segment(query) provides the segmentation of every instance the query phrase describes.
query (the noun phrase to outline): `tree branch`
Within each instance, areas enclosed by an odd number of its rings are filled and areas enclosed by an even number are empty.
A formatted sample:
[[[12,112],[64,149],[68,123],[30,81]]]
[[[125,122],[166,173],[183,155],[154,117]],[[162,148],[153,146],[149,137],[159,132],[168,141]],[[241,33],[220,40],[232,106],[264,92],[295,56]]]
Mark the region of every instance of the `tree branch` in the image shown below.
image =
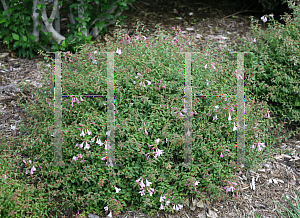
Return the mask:
[[[55,18],[55,24],[54,22],[55,26],[55,30],[59,33],[60,33],[60,9],[61,7],[58,3],[58,5],[57,8],[58,6],[57,12]]]
[[[63,40],[64,42],[65,38],[65,37],[60,34],[54,29],[52,24],[53,24],[54,17],[56,16],[56,13],[58,9],[58,0],[54,0],[54,4],[52,12],[50,17],[50,21],[49,23],[48,18],[46,12],[44,8],[41,8],[42,18],[42,19],[45,24],[45,26],[47,30],[47,32],[51,32],[52,33],[52,37],[60,46]],[[39,4],[41,0],[38,0]]]
[[[78,8],[78,17],[82,19],[83,20],[84,20],[84,9],[83,4],[84,6],[84,0],[77,0],[80,1]],[[88,32],[88,31],[85,25],[84,26],[82,25],[83,21],[80,22],[81,24],[81,28],[80,26],[81,32],[84,36],[87,36]],[[86,29],[86,32],[82,30]]]
[[[35,42],[39,41],[39,31],[37,31],[37,27],[40,23],[41,25],[41,22],[37,20],[37,19],[39,15],[40,14],[36,13],[37,5],[38,0],[33,0],[32,15],[33,24],[33,28],[32,35],[34,35],[35,39]]]
[[[74,16],[72,12],[72,8],[69,8],[70,12],[71,13],[68,13],[69,20],[71,24],[75,25],[76,22],[75,21]],[[69,0],[67,0],[68,4],[70,4]]]
[[[94,20],[91,24],[91,26],[94,25],[96,21],[104,21],[105,19],[103,15],[109,13],[109,14],[114,13],[117,7],[116,5],[104,13],[98,18]],[[96,37],[98,36],[100,31],[99,32],[98,27],[95,26],[90,32],[89,35],[93,35],[91,36]],[[112,21],[107,22],[109,23],[103,24],[102,28],[104,28],[112,24],[114,24],[115,21],[111,20]],[[114,17],[116,18],[116,17],[120,16],[123,10],[122,11],[117,13]],[[117,2],[113,3],[114,4]]]

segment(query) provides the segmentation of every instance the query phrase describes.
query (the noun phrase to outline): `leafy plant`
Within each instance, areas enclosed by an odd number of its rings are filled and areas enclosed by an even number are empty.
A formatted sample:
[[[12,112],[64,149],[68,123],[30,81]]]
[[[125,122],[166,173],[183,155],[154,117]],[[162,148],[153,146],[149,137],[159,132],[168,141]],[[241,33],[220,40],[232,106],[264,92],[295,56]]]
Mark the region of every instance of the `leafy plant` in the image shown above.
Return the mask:
[[[1,157],[0,161],[1,165],[0,171],[1,175],[0,182],[1,186],[0,195],[0,217],[43,217],[43,211],[39,209],[42,199],[39,199],[38,192],[39,190],[32,185],[25,184],[12,178],[14,174],[9,175],[13,168],[11,165],[10,161],[6,160],[6,158]]]
[[[20,4],[16,4],[17,0],[13,0],[8,3],[8,10],[2,11],[0,22],[1,31],[0,32],[0,38],[3,39],[3,43],[7,44],[9,50],[10,48],[9,44],[13,43],[12,50],[16,50],[18,48],[19,52],[18,53],[19,56],[23,55],[23,57],[33,57],[33,53],[34,49],[40,48],[34,40],[35,39],[33,35],[27,35],[32,27],[32,23],[30,21],[30,17],[31,15],[29,9]],[[10,19],[6,19],[8,14],[11,14]]]
[[[245,46],[234,47],[237,49],[245,51],[250,51],[254,54],[245,57],[245,65],[249,67],[254,66],[252,69],[251,75],[248,76],[249,80],[247,80],[249,88],[256,96],[268,102],[268,105],[280,116],[282,121],[286,119],[290,121],[294,121],[299,122],[300,115],[299,104],[300,94],[299,61],[300,57],[299,46],[299,32],[300,28],[299,19],[299,5],[297,8],[293,2],[289,0],[289,7],[293,9],[293,14],[294,18],[292,20],[290,15],[285,14],[284,18],[286,25],[281,24],[274,20],[273,15],[266,15],[260,18],[265,22],[270,21],[267,30],[263,31],[255,21],[253,26],[253,19],[251,16],[251,35],[247,33],[247,40],[241,39]]]
[[[55,211],[58,216],[57,204],[66,210],[85,211],[85,213],[117,215],[125,208],[131,210],[140,210],[151,216],[159,210],[170,212],[181,210],[184,204],[184,199],[189,193],[203,200],[213,201],[238,196],[239,189],[234,180],[236,175],[258,163],[269,160],[268,152],[281,137],[276,134],[283,129],[274,113],[264,101],[259,101],[253,93],[245,86],[246,101],[244,114],[245,118],[245,165],[236,165],[236,140],[237,122],[235,97],[237,80],[236,58],[227,47],[214,48],[211,44],[199,45],[196,38],[179,35],[180,29],[173,28],[176,38],[161,33],[160,29],[155,33],[158,37],[148,40],[145,32],[138,32],[141,23],[137,23],[136,38],[131,38],[118,28],[114,33],[118,40],[114,43],[109,41],[105,47],[96,48],[90,45],[83,46],[77,54],[66,53],[62,55],[62,130],[62,157],[65,164],[61,166],[49,165],[53,163],[54,131],[54,91],[50,86],[54,83],[54,62],[44,54],[49,64],[42,64],[44,87],[37,89],[27,84],[21,89],[32,92],[36,99],[36,104],[21,98],[17,101],[30,118],[19,126],[21,135],[8,142],[0,143],[3,157],[8,158],[16,169],[6,169],[16,173],[16,179],[25,184],[35,180],[33,192],[43,199],[39,206],[46,213]],[[185,63],[183,52],[198,52],[192,55],[191,65],[193,94],[191,115],[193,143],[192,150],[192,165],[185,165],[184,142],[184,114],[189,112],[184,106]],[[107,56],[106,52],[113,52],[114,60],[115,132],[109,130],[106,100],[108,80]],[[108,167],[108,153],[114,150],[116,166]],[[115,149],[109,149],[107,139],[110,134],[115,134]],[[245,75],[249,75],[252,69],[245,68]],[[54,197],[64,199],[57,203]],[[283,137],[288,137],[294,132],[289,132]],[[5,209],[11,212],[12,206]]]
[[[23,0],[23,4],[20,4],[17,0],[13,0],[9,2],[1,1],[9,9],[5,10],[0,8],[0,39],[3,39],[3,43],[8,45],[9,50],[12,43],[12,50],[17,51],[18,56],[28,57],[33,58],[33,54],[42,48],[48,51],[43,45],[47,45],[48,41],[53,33],[48,31],[41,31],[42,26],[40,25],[46,22],[42,18],[42,10],[46,10],[46,6],[43,0],[41,5],[37,3],[36,12],[38,16],[36,19],[32,14],[32,0]],[[93,32],[88,32],[90,28],[98,27],[97,35],[100,34],[104,35],[105,31],[107,31],[106,26],[115,22],[116,19],[122,22],[126,16],[121,15],[122,11],[128,9],[127,3],[131,3],[136,0],[120,0],[113,3],[102,0],[101,1],[85,0],[83,6],[81,3],[80,8],[84,9],[84,14],[78,14],[79,2],[74,0],[68,1],[65,0],[58,2],[60,6],[67,5],[56,13],[67,11],[72,18],[70,23],[65,26],[71,30],[66,35],[64,40],[60,44],[52,38],[51,42],[52,46],[49,50],[53,52],[58,51],[68,51],[75,52],[75,47],[90,42]],[[40,32],[40,36],[37,40],[33,33],[34,31]],[[91,1],[97,5],[95,14],[95,8],[90,5]],[[35,22],[40,22],[35,29],[33,22],[33,18]],[[47,22],[51,21],[50,17]],[[116,8],[113,11],[112,8]]]

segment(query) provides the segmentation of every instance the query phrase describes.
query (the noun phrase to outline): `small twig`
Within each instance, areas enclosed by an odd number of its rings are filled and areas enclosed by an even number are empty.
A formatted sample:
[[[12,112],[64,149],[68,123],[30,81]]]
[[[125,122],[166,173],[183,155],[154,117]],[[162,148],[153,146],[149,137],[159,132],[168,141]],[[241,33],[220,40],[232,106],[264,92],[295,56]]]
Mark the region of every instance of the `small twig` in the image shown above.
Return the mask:
[[[228,18],[228,17],[242,13],[247,12],[258,12],[260,11],[246,10],[242,10],[244,11],[240,11],[224,17],[222,19]]]

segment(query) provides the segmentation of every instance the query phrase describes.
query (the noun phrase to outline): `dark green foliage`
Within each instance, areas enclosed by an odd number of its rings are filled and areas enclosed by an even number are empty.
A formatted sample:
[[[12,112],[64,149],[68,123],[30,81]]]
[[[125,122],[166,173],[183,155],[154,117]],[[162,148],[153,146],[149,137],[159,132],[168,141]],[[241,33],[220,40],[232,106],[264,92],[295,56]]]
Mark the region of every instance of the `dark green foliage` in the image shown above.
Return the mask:
[[[33,58],[33,54],[36,54],[38,50],[43,48],[42,46],[46,47],[52,33],[44,33],[40,30],[39,41],[35,43],[35,38],[32,34],[33,29],[32,10],[32,0],[23,0],[23,4],[18,4],[18,0],[13,0],[6,3],[8,7],[8,11],[4,11],[2,3],[0,3],[0,39],[3,40],[3,43],[8,45],[8,49],[10,49],[17,52],[17,56],[22,57]],[[97,26],[100,32],[99,34],[102,35],[108,30],[106,28],[102,28],[103,24],[110,22],[111,20],[115,20],[114,15],[117,13],[128,9],[127,3],[131,3],[136,0],[128,0],[118,1],[113,4],[118,6],[114,13],[106,12],[113,6],[111,2],[101,1],[87,0],[84,6],[85,10],[85,18],[82,22],[86,23],[86,27],[90,30],[93,21],[103,15],[107,20],[101,22],[99,21],[95,22],[95,26]],[[81,20],[78,16],[78,3],[75,1],[68,3],[65,0],[57,2],[61,5],[67,5],[60,12],[60,14],[71,8],[75,19],[77,22],[74,24],[67,24],[67,26],[70,30],[67,34],[63,35],[66,39],[59,46],[53,38],[50,44],[52,44],[50,52],[61,51],[71,51],[73,54],[76,50],[76,47],[91,41],[92,36],[84,36],[79,29],[82,24],[77,21]],[[46,5],[38,5],[36,11],[39,15],[38,19],[43,23],[41,16],[41,7],[46,9]],[[101,10],[95,12],[93,7],[88,3],[96,3]],[[116,18],[122,22],[126,17],[121,15]],[[42,26],[38,25],[37,29],[39,30]],[[9,19],[7,16],[8,12],[10,15]],[[54,28],[54,21],[53,26]]]
[[[279,6],[282,7],[283,5],[287,5],[286,0],[258,0],[262,5],[265,10],[272,10],[270,11],[275,10],[273,9]],[[298,2],[298,0],[294,0],[294,2]]]

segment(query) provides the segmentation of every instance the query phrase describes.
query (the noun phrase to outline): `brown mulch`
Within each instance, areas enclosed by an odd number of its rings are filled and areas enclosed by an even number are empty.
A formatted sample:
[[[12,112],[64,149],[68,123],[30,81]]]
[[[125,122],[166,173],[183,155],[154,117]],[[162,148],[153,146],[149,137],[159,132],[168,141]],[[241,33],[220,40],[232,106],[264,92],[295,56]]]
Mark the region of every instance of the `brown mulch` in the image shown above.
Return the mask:
[[[229,201],[214,202],[211,204],[208,202],[202,202],[195,198],[191,195],[186,198],[187,203],[182,210],[173,214],[159,211],[157,217],[175,218],[176,217],[215,217],[216,213],[219,217],[245,217],[246,214],[252,217],[254,210],[258,210],[260,217],[280,217],[274,209],[281,210],[272,200],[276,201],[284,205],[288,205],[282,195],[287,195],[291,200],[293,204],[295,204],[293,192],[299,193],[300,184],[299,180],[300,168],[298,153],[300,149],[300,135],[279,142],[276,146],[289,150],[293,155],[285,155],[274,153],[270,154],[270,160],[257,166],[248,172],[244,172],[237,177],[238,186],[242,188],[243,192],[238,198],[233,198]],[[201,2],[197,1],[192,1],[188,3],[183,1],[155,1],[151,2],[143,0],[138,0],[129,8],[131,9],[122,13],[127,16],[123,28],[127,29],[128,35],[134,35],[136,27],[136,20],[141,21],[152,34],[155,32],[155,25],[160,24],[161,29],[170,32],[172,27],[180,26],[184,34],[193,34],[203,42],[207,41],[225,44],[229,44],[228,39],[224,38],[220,40],[220,36],[226,37],[230,36],[231,41],[235,41],[237,34],[244,37],[250,30],[250,20],[249,15],[254,15],[264,29],[266,29],[259,17],[265,14],[258,9],[252,9],[244,13],[238,13],[232,9],[233,7],[229,0],[220,2],[214,1]],[[11,130],[11,125],[18,126],[21,121],[27,119],[27,115],[24,112],[16,103],[18,98],[23,97],[29,101],[36,102],[32,92],[19,90],[21,84],[25,84],[26,80],[34,87],[39,88],[45,85],[40,81],[42,70],[37,68],[37,63],[44,60],[42,56],[36,55],[33,60],[15,57],[14,52],[10,51],[0,43],[0,62],[7,68],[0,68],[0,131],[5,131],[5,137],[12,138],[21,134],[18,130]],[[137,211],[130,211],[126,210],[118,216],[122,218],[141,217],[147,217],[146,215]],[[62,217],[74,217],[75,213],[72,211],[64,211]],[[294,129],[300,125],[293,123],[293,125],[286,125],[286,131],[296,130]],[[99,37],[96,46],[101,46],[101,43],[106,43],[103,37]],[[116,27],[110,27],[108,34],[113,41],[113,31]],[[227,15],[235,14],[236,18]],[[98,216],[89,215],[89,218]],[[174,13],[175,8],[179,13]],[[180,16],[183,19],[175,19]],[[192,24],[195,18],[197,21]],[[193,11],[193,15],[188,14]],[[217,31],[215,27],[219,27]]]

